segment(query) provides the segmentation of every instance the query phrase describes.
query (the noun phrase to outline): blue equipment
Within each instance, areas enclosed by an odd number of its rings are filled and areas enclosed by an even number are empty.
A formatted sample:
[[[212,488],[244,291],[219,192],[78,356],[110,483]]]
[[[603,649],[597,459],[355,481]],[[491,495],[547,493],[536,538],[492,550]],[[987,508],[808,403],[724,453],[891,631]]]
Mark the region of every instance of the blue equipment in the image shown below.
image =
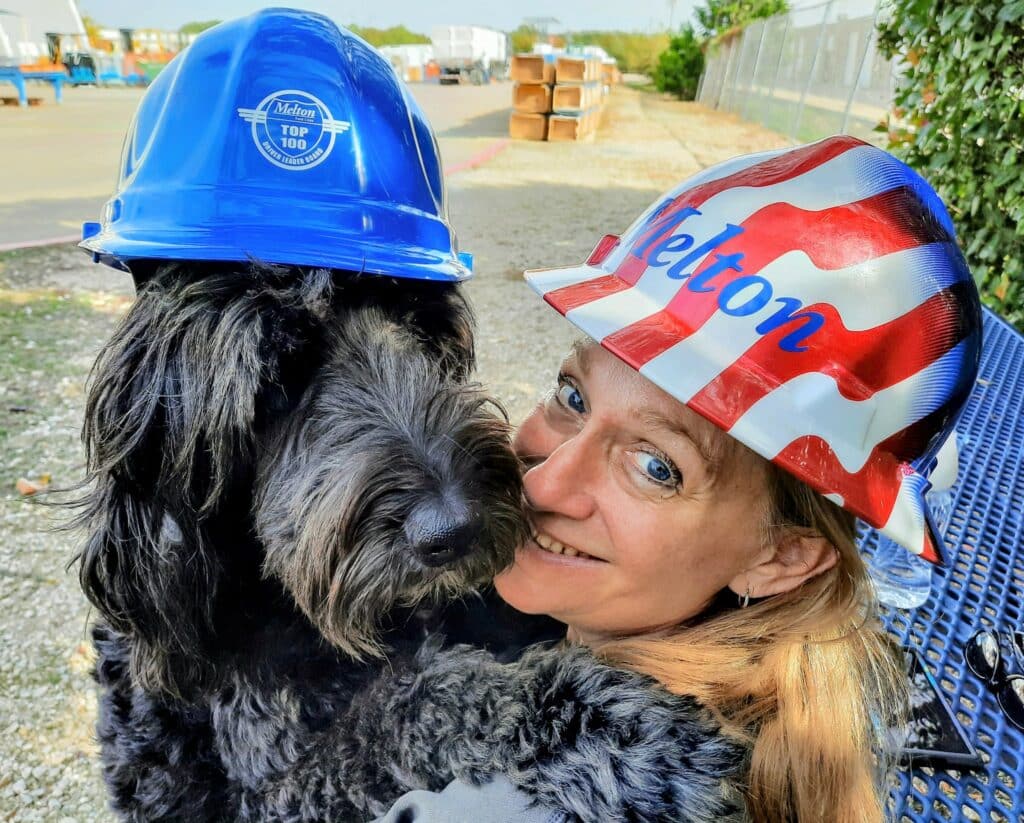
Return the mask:
[[[383,57],[361,39],[319,14],[287,9],[267,9],[206,31],[159,74],[143,97],[126,137],[116,193],[104,208],[101,222],[84,224],[82,245],[96,260],[125,270],[138,260],[262,261],[268,263],[314,266],[418,279],[461,280],[471,276],[471,255],[460,254],[448,217],[443,173],[436,139],[425,117]]]
[[[96,85],[98,81],[95,70],[83,65],[70,67],[70,78],[69,82],[74,86],[83,85]]]

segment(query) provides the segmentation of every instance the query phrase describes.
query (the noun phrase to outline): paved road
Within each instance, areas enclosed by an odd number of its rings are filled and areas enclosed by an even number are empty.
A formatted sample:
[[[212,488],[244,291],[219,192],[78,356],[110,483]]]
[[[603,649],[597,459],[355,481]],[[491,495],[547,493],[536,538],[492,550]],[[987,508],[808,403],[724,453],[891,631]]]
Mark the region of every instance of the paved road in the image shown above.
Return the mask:
[[[142,92],[124,88],[100,89],[87,87],[66,89],[62,106],[56,106],[48,89],[37,90],[44,102],[40,107],[0,107],[0,250],[50,240],[67,240],[80,234],[82,221],[97,219],[102,205],[112,191],[123,137]],[[480,87],[443,87],[435,85],[414,85],[410,87],[437,131],[446,169],[459,169],[505,136],[512,87],[504,83]]]

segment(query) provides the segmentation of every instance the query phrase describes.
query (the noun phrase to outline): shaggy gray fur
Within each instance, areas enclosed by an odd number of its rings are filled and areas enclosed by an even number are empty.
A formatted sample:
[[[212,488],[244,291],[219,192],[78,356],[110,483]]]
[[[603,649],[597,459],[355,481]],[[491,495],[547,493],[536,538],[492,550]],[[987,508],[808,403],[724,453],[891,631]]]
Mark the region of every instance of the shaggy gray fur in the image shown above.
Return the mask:
[[[575,819],[587,821],[720,821],[741,819],[735,786],[723,777],[736,770],[738,749],[716,733],[708,713],[691,699],[673,696],[645,678],[600,664],[585,649],[532,649],[514,664],[497,664],[487,653],[465,647],[442,650],[439,642],[427,641],[413,661],[380,678],[354,700],[340,722],[309,744],[310,755],[290,766],[286,780],[246,792],[244,807],[253,820],[299,821],[284,810],[306,804],[296,790],[315,786],[320,797],[344,792],[357,809],[382,814],[392,799],[361,793],[362,787],[380,785],[387,771],[403,791],[415,788],[439,789],[456,777],[479,784],[498,772],[546,807],[563,809]]]
[[[427,635],[436,623],[428,604],[471,589],[505,567],[524,532],[519,465],[510,448],[507,423],[477,386],[466,381],[473,361],[471,316],[455,286],[319,271],[172,264],[146,274],[136,302],[97,362],[88,395],[85,433],[91,480],[80,520],[90,532],[81,556],[80,581],[101,617],[94,631],[101,694],[98,734],[113,807],[126,820],[360,821],[377,814],[409,788],[440,788],[457,776],[479,781],[499,771],[543,802],[593,821],[709,821],[728,813],[722,780],[736,769],[740,756],[693,701],[669,696],[645,678],[600,665],[584,651],[536,651],[509,665],[467,647],[443,649]]]
[[[511,475],[506,422],[495,416],[489,400],[477,387],[444,383],[443,374],[416,338],[373,308],[349,317],[326,357],[326,369],[266,445],[258,464],[255,506],[256,531],[265,552],[264,573],[279,579],[325,639],[356,658],[377,653],[376,628],[383,614],[427,600],[448,599],[488,580],[512,559],[511,550],[523,527],[518,477],[506,489],[497,484]],[[475,496],[488,505],[484,513],[489,541],[457,562],[437,569],[426,568],[410,550],[406,524],[418,510],[456,508]]]

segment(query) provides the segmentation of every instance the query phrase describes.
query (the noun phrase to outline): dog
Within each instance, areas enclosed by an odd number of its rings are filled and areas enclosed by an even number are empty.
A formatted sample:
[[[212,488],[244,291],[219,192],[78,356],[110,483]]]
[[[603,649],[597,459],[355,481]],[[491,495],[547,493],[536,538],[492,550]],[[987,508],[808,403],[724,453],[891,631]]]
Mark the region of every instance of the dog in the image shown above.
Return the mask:
[[[519,464],[511,449],[507,418],[471,377],[474,360],[472,313],[458,285],[309,268],[178,262],[133,267],[138,297],[97,360],[90,378],[83,432],[89,474],[77,521],[88,533],[78,559],[81,586],[100,616],[95,627],[101,757],[113,808],[125,820],[355,821],[381,814],[402,792],[508,772],[539,799],[592,819],[713,820],[727,807],[707,803],[708,789],[733,767],[735,753],[716,736],[714,723],[693,701],[652,691],[648,679],[604,666],[583,650],[534,649],[512,663],[438,636],[439,606],[478,588],[508,564],[527,531]],[[602,794],[600,765],[579,756],[597,741],[626,766],[639,752],[665,783],[645,779],[615,797]],[[671,777],[697,760],[706,765],[706,784],[684,792]],[[535,709],[526,718],[508,702],[513,693]],[[663,728],[675,724],[680,733],[666,742]]]

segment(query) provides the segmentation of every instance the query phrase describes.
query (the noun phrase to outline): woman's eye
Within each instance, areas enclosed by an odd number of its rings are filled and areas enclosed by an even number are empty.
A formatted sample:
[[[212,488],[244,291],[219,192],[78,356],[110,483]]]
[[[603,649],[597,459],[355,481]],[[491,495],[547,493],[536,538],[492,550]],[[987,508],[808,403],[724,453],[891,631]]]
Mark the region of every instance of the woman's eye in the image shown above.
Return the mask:
[[[675,465],[667,459],[651,453],[642,451],[635,454],[636,461],[643,474],[654,483],[665,486],[675,486],[680,482],[681,476]]]
[[[586,411],[583,399],[579,391],[571,384],[563,382],[559,386],[557,390],[557,396],[560,403],[565,407],[579,414],[583,414]]]

